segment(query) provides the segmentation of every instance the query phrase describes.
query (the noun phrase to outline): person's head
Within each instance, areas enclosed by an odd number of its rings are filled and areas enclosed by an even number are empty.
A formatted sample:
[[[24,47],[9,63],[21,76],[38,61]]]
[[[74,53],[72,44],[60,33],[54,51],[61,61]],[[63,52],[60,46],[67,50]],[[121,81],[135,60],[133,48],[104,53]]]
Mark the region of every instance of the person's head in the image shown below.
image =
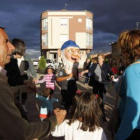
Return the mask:
[[[121,53],[127,64],[125,65],[128,65],[140,58],[140,30],[133,30],[129,31],[125,31],[120,34],[118,40],[118,46],[121,52]]]
[[[89,92],[83,92],[80,94],[75,96],[74,101],[73,112],[72,117],[69,122],[70,126],[75,120],[78,120],[82,122],[82,125],[79,127],[84,131],[88,130],[90,131],[94,131],[95,129],[95,127],[99,127],[99,122],[101,115],[102,114],[97,100],[94,94],[93,94]]]
[[[113,67],[117,67],[116,63],[113,63]]]
[[[68,41],[67,41],[62,45],[61,50],[58,50],[58,53],[60,57],[61,57],[64,64],[65,69],[71,71],[68,73],[71,73],[73,65],[74,62],[78,62],[80,58],[80,49],[79,47],[74,41],[70,40]]]
[[[49,65],[51,66],[48,66],[46,70],[47,74],[51,74],[54,73],[54,69],[53,66]]]
[[[13,51],[15,48],[14,47],[10,42],[8,36],[5,31],[4,28],[0,27],[0,66],[4,68],[5,65],[10,62],[11,55]]]
[[[96,58],[92,58],[91,61],[91,62],[95,64],[96,62],[97,64],[97,59]]]
[[[14,38],[12,41],[12,43],[15,47],[15,51],[14,49],[13,53],[15,56],[16,54],[21,58],[24,54],[26,50],[26,47],[24,41],[20,39]]]
[[[105,58],[106,57],[102,54],[98,54],[97,59],[98,59],[98,63],[101,64],[104,62]]]
[[[51,98],[53,93],[53,90],[50,88],[46,88],[43,90],[43,94],[42,95],[47,98]]]
[[[119,75],[123,75],[123,74],[125,70],[125,66],[121,66],[119,70]]]

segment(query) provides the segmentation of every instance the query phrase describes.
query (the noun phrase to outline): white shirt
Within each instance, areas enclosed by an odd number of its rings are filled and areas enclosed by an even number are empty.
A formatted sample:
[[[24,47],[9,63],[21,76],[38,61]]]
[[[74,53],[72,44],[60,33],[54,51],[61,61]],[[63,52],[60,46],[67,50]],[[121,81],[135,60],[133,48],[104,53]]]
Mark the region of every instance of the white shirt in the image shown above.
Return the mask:
[[[95,129],[94,132],[84,131],[79,128],[79,125],[80,127],[82,123],[78,121],[78,120],[71,124],[72,125],[70,125],[66,123],[70,121],[66,120],[63,123],[55,127],[55,129],[52,133],[53,136],[65,136],[65,140],[107,140],[106,136],[102,128],[100,127]]]
[[[20,72],[21,75],[24,75],[25,74],[24,67],[21,68],[20,66],[22,61],[24,60],[24,59],[23,55],[21,58],[17,58],[18,65]]]

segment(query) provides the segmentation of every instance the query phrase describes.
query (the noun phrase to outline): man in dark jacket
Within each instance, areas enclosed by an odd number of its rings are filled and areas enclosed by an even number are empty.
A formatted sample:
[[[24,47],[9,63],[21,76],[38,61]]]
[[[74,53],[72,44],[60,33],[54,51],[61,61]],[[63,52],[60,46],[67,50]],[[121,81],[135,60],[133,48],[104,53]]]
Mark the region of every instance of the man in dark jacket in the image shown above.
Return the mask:
[[[53,112],[56,114],[48,119],[47,119],[42,122],[30,123],[21,117],[20,113],[16,106],[15,106],[13,93],[14,94],[16,94],[27,90],[25,90],[27,87],[25,85],[21,86],[10,87],[8,83],[7,82],[6,72],[4,68],[5,64],[9,63],[12,52],[14,50],[14,46],[10,43],[7,35],[3,28],[0,27],[0,86],[0,109],[1,113],[0,118],[0,139],[9,140],[31,140],[36,138],[41,139],[45,138],[49,134],[51,130],[53,130],[56,124],[60,124],[64,119],[66,112],[62,110],[57,109]],[[32,87],[28,87],[29,89]]]

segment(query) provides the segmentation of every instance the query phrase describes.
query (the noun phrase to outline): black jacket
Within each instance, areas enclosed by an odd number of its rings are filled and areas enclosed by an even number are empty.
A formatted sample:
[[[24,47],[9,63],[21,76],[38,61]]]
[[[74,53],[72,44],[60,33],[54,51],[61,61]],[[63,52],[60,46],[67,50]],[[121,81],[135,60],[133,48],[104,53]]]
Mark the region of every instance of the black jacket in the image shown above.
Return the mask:
[[[17,63],[17,59],[11,58],[11,59],[10,63],[9,63],[5,65],[5,69],[7,72],[7,74],[6,74],[8,78],[8,82],[10,86],[23,85],[24,78],[21,77],[23,76],[21,76],[19,68]]]
[[[102,82],[109,81],[111,75],[113,75],[113,71],[112,73],[111,68],[108,64],[104,63],[103,63],[102,67],[99,68],[101,68],[101,72]],[[93,64],[91,68],[89,70],[92,76],[92,77],[94,81],[94,77],[95,73],[94,72],[98,64],[97,62],[97,64]]]

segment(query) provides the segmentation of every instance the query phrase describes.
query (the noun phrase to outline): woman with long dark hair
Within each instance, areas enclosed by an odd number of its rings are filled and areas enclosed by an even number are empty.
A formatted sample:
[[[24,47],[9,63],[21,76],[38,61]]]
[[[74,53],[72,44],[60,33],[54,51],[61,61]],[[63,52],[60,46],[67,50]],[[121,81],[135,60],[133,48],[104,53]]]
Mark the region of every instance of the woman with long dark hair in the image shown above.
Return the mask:
[[[91,140],[107,140],[106,137],[106,136],[103,130],[100,126],[100,120],[101,114],[102,114],[96,98],[94,94],[87,92],[83,92],[83,93],[75,95],[74,99],[72,100],[74,101],[71,110],[70,114],[69,114],[71,118],[70,119],[66,119],[61,125],[57,126],[56,127],[54,131],[53,130],[52,135],[57,137],[64,136],[65,138],[65,140],[86,140],[84,139]]]

